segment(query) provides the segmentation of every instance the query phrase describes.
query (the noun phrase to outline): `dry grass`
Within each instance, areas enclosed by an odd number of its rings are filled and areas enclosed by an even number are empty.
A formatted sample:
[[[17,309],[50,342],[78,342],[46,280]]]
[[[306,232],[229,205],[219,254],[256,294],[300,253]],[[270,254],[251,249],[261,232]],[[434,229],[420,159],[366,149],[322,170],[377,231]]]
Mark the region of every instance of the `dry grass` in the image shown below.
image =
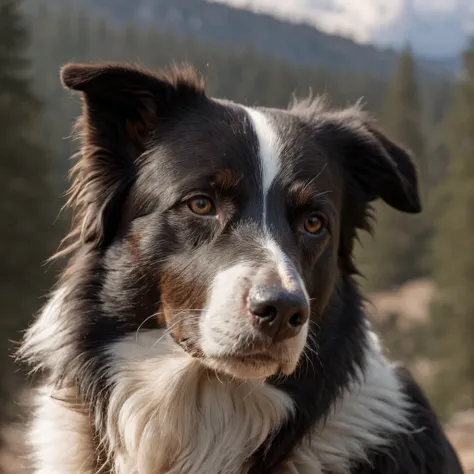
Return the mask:
[[[368,295],[369,303],[367,306],[367,310],[370,316],[376,320],[384,320],[392,314],[397,314],[398,318],[397,323],[402,331],[411,329],[414,325],[427,322],[429,315],[429,309],[436,293],[436,289],[432,281],[428,279],[420,279],[411,281],[396,289],[389,291],[376,292]]]
[[[369,294],[367,309],[370,316],[375,322],[382,323],[387,322],[392,315],[397,314],[396,325],[400,331],[409,331],[417,325],[429,322],[430,306],[436,295],[436,287],[430,279],[422,279],[409,282],[397,289]],[[474,474],[474,410],[456,413],[446,425],[446,433],[453,444],[461,459],[466,474]],[[419,356],[410,368],[416,379],[421,382],[433,379],[438,367],[432,361]]]
[[[449,437],[460,457],[464,467],[466,474],[474,474],[474,410],[469,410],[469,411],[458,413],[453,416],[450,422],[446,427],[446,431]]]

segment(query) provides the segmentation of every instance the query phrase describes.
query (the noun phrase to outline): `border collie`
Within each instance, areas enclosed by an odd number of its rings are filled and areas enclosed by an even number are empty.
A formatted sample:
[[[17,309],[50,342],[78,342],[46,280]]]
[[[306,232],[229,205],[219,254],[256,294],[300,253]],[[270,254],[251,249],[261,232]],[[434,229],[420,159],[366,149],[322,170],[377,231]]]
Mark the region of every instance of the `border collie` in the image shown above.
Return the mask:
[[[421,212],[416,171],[409,153],[388,139],[359,105],[335,111],[319,98],[293,102],[287,110],[246,106],[207,96],[202,79],[189,65],[155,73],[127,64],[108,64],[66,65],[60,74],[65,87],[83,93],[83,112],[78,124],[81,147],[73,173],[69,202],[74,219],[62,253],[70,254],[67,266],[44,309],[27,332],[19,355],[44,375],[29,432],[32,460],[36,474],[263,474],[462,473],[459,461],[427,399],[406,370],[388,364],[365,316],[352,252],[358,229],[370,230],[371,202],[379,198],[403,213]]]

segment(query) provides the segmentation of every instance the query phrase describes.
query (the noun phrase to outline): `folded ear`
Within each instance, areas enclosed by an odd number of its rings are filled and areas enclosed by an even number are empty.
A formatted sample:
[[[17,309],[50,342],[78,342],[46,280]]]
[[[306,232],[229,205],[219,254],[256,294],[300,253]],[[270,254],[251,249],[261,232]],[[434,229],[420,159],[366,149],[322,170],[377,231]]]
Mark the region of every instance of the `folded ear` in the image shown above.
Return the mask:
[[[157,74],[126,64],[69,64],[61,69],[61,80],[65,87],[83,93],[83,112],[78,124],[81,147],[79,161],[73,170],[74,181],[71,188],[69,204],[75,209],[75,219],[69,239],[74,240],[70,244],[77,247],[81,243],[87,242],[97,246],[107,244],[114,235],[121,217],[121,204],[132,184],[136,173],[137,159],[146,149],[163,122],[176,115],[178,111],[191,106],[204,96],[204,88],[201,78],[189,67],[175,68],[170,71]]]
[[[415,164],[408,150],[397,144],[387,137],[375,124],[371,118],[357,107],[337,113],[330,114],[327,118],[329,126],[336,130],[340,146],[342,146],[342,157],[344,168],[348,171],[350,176],[359,186],[368,202],[380,198],[393,208],[406,213],[420,213],[422,208],[420,200],[418,178]]]
[[[367,162],[365,166],[370,167],[375,165],[371,160],[377,160],[386,166],[386,170],[380,173],[380,176],[374,175],[372,183],[368,183],[369,189],[379,195],[381,199],[394,208],[400,211],[408,213],[420,213],[422,209],[419,191],[419,186],[417,170],[415,164],[409,151],[405,149],[391,140],[381,131],[367,124],[368,131],[374,138],[373,151],[367,154]]]

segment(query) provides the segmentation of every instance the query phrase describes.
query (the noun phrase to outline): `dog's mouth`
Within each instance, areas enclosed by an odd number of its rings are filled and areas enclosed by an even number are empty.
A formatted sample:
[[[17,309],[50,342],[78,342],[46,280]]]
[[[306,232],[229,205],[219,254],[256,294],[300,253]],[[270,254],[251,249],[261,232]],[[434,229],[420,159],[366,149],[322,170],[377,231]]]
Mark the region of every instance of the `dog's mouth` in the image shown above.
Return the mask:
[[[236,351],[230,351],[223,354],[215,355],[206,354],[200,347],[197,341],[192,337],[183,335],[179,336],[171,332],[170,334],[175,344],[179,347],[192,358],[197,360],[205,366],[215,372],[230,375],[231,377],[243,380],[256,379],[266,379],[274,376],[278,374],[285,376],[289,375],[295,370],[297,363],[294,357],[290,357],[288,352],[282,347],[275,346],[254,348]]]
[[[214,371],[227,374],[240,379],[263,379],[271,376],[278,372],[284,372],[285,365],[276,357],[268,352],[253,352],[245,353],[241,352],[237,353],[231,353],[217,357],[207,357],[200,348],[196,346],[192,339],[188,337],[184,337],[178,338],[172,334],[172,338],[177,345],[192,358],[198,359],[206,366]]]
[[[255,379],[265,379],[283,371],[282,368],[282,362],[275,357],[268,353],[251,353],[249,354],[231,354],[224,356],[206,358],[204,362],[209,367],[219,372],[225,373],[235,378],[244,380]]]

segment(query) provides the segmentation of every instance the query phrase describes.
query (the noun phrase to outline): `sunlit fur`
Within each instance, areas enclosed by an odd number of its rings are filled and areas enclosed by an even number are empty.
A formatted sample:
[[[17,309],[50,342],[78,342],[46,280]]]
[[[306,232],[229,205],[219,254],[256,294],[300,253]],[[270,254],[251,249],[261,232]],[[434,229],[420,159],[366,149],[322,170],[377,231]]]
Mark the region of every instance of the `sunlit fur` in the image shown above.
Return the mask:
[[[459,462],[424,394],[407,371],[389,364],[367,322],[352,251],[358,230],[367,229],[372,200],[380,199],[401,212],[417,213],[421,210],[416,169],[409,153],[386,137],[358,106],[336,111],[319,99],[294,103],[288,110],[248,107],[207,97],[201,78],[189,67],[156,73],[125,64],[66,65],[61,74],[64,86],[82,93],[84,109],[78,127],[81,144],[68,203],[73,212],[72,228],[59,255],[71,255],[46,305],[26,333],[18,354],[40,378],[28,432],[29,458],[34,474],[461,474]],[[270,329],[263,327],[249,300],[263,287],[298,295],[296,310],[291,299],[286,316]],[[185,204],[195,192],[213,196],[217,212],[204,218],[194,215]],[[303,223],[315,213],[322,218],[321,232],[309,235]]]
[[[222,473],[245,474],[249,468],[247,461],[268,436],[275,432],[285,419],[291,418],[294,408],[291,398],[279,390],[260,381],[243,382],[210,371],[183,351],[161,329],[133,334],[109,347],[110,363],[108,370],[113,386],[106,416],[106,437],[103,441],[117,474],[179,474],[185,472],[196,474]],[[409,404],[400,389],[399,383],[384,359],[375,336],[370,334],[366,371],[347,388],[323,422],[317,423],[312,431],[286,464],[287,473],[310,474],[330,472],[341,474],[350,472],[351,463],[364,458],[368,449],[385,446],[390,443],[392,433],[411,429],[407,414]],[[97,455],[90,429],[94,409],[85,410],[78,402],[73,391],[58,391],[46,386],[38,393],[36,417],[30,435],[40,473],[93,473]],[[60,307],[60,296],[65,292],[60,292],[43,314],[46,330],[58,315],[55,311]],[[31,337],[40,336],[32,332]]]

